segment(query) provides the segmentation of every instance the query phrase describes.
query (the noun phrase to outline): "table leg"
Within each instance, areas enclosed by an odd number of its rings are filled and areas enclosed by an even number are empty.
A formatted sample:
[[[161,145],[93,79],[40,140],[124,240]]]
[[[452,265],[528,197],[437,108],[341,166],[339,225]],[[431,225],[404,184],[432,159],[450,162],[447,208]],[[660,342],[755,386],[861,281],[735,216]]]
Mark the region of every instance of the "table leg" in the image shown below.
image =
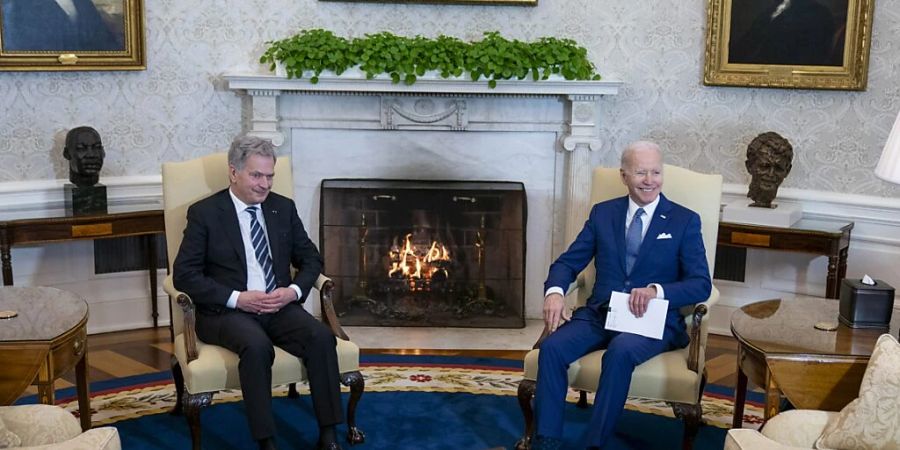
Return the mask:
[[[765,402],[764,421],[765,422],[779,413],[781,400],[780,390],[770,371],[767,368],[766,375]]]
[[[88,431],[91,427],[91,411],[90,404],[89,387],[87,375],[87,351],[85,350],[81,358],[76,365],[76,379],[77,393],[81,426],[83,431]]]
[[[838,282],[839,280],[838,273],[839,261],[840,257],[837,255],[828,256],[828,265],[827,269],[828,273],[827,278],[826,297],[834,299],[839,298],[839,286]],[[844,264],[846,264],[846,260],[844,260]]]
[[[4,227],[0,228],[0,260],[2,260],[2,277],[4,286],[13,286],[13,277],[11,263],[11,252],[6,228]]]
[[[155,242],[155,235],[150,234],[145,236],[147,244],[148,256],[148,262],[150,286],[151,302],[153,325],[154,329],[158,327],[158,317],[159,317],[157,301],[157,272],[156,268],[157,258],[157,254]]]
[[[39,402],[43,404],[53,405],[55,402],[55,395],[54,384],[52,380],[48,381],[40,379],[43,378],[39,375],[36,384],[38,390],[38,394]]]
[[[848,255],[848,248],[844,248],[839,252],[837,280],[838,283],[841,283],[846,276],[847,265]],[[838,295],[839,297],[840,287],[838,287]]]
[[[740,350],[739,350],[737,366],[737,381],[734,393],[734,399],[732,428],[742,428],[743,424],[743,418],[746,396],[746,392],[748,379],[747,375],[743,372],[740,362],[741,361]]]

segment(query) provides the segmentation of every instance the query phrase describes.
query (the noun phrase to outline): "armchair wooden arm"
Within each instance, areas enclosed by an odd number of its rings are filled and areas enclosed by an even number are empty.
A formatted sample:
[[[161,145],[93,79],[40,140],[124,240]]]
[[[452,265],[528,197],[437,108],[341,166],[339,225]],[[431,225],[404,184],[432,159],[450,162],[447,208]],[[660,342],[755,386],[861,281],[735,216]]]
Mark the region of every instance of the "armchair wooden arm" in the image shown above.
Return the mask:
[[[322,319],[329,327],[335,336],[344,340],[349,340],[347,334],[343,331],[334,308],[333,302],[334,282],[322,273],[320,275],[316,282],[316,287],[320,292],[320,302]]]
[[[188,362],[195,361],[198,357],[196,330],[196,310],[193,302],[189,296],[183,292],[179,292],[176,298],[176,303],[181,307],[183,315],[183,325],[182,332],[184,337]]]
[[[688,356],[687,368],[697,373],[699,369],[699,359],[701,344],[701,333],[702,321],[708,312],[708,308],[706,304],[702,303],[696,305],[693,310],[692,317],[692,325],[690,332],[689,357]]]
[[[178,315],[173,314],[172,321],[174,335],[183,334],[184,336],[186,354],[189,362],[196,360],[198,357],[196,330],[196,313],[195,306],[190,296],[183,292],[177,290],[174,286],[173,277],[170,275],[165,278],[163,285],[164,290],[175,302],[181,309],[182,322],[180,329],[177,325]]]

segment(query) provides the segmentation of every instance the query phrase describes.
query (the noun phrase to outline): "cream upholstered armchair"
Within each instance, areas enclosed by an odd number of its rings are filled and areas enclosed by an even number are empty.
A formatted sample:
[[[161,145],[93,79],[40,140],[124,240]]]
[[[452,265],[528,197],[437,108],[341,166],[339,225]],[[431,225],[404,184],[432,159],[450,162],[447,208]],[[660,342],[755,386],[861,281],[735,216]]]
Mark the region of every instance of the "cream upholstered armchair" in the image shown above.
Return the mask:
[[[172,369],[178,395],[173,414],[184,413],[190,426],[193,448],[200,449],[200,429],[199,412],[202,407],[210,404],[215,391],[240,388],[237,355],[221,347],[203,343],[196,337],[194,304],[189,296],[176,290],[170,274],[164,281],[164,288],[170,297],[174,346]],[[167,247],[170,272],[182,240],[188,207],[197,201],[229,186],[226,153],[216,153],[189,161],[164,163],[162,167],[162,177]],[[332,304],[333,281],[321,274],[315,286],[320,292],[322,317],[337,338],[337,354],[342,383],[350,388],[350,397],[347,408],[348,441],[352,444],[364,442],[364,434],[355,426],[355,409],[364,390],[364,380],[359,370],[359,347],[351,342],[340,326]],[[299,397],[295,384],[305,380],[306,372],[300,359],[276,347],[272,373],[272,386],[289,384],[289,397]],[[273,191],[292,198],[293,186],[290,157],[279,157],[276,164]]]
[[[117,429],[113,427],[99,427],[83,432],[79,422],[71,413],[57,406],[39,404],[37,405],[0,406],[0,448],[13,448],[25,450],[121,450],[121,444]]]
[[[705,302],[682,308],[691,341],[688,347],[660,354],[635,368],[628,396],[662,400],[671,405],[676,416],[685,421],[683,448],[690,448],[699,428],[702,412],[700,401],[706,379],[704,364],[708,322],[703,320],[710,306],[718,300],[718,290],[713,286],[711,296]],[[677,166],[664,165],[663,193],[671,200],[697,212],[701,218],[702,233],[709,266],[712,272],[714,265],[722,187],[722,175],[709,175],[691,171]],[[547,334],[546,328],[531,352],[526,355],[524,363],[524,378],[519,384],[518,397],[525,421],[525,433],[516,446],[517,450],[530,449],[534,423],[532,404],[537,376],[539,346]],[[596,390],[601,370],[601,362],[604,349],[586,355],[570,365],[568,371],[569,386],[580,391],[579,407],[588,407],[586,392]],[[621,180],[618,168],[597,168],[593,171],[591,202],[595,203],[625,195],[627,191]],[[576,307],[584,305],[591,293],[595,275],[593,264],[589,264],[567,295],[567,303]],[[571,220],[584,220],[583,216]]]

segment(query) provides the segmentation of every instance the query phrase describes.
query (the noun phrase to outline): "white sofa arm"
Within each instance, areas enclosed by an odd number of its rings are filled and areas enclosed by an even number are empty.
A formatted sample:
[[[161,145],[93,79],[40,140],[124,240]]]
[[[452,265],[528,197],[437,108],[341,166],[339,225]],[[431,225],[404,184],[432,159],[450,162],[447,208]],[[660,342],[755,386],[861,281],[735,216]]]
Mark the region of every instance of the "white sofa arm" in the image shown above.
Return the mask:
[[[730,429],[727,434],[724,446],[724,450],[785,450],[802,449],[805,447],[799,447],[784,445],[772,440],[755,430],[749,429]]]
[[[827,424],[832,418],[837,417],[839,413],[816,410],[809,410],[799,409],[782,412],[773,417],[766,423],[761,432],[767,437],[777,442],[798,447],[810,449],[814,447],[816,441],[821,435]]]
[[[89,430],[69,440],[60,443],[29,447],[23,447],[19,450],[121,450],[121,444],[118,432],[115,427],[107,426],[109,427],[101,427]]]
[[[21,441],[21,446],[26,447],[62,442],[75,437],[81,434],[81,428],[78,420],[68,411],[60,407],[42,404],[7,406],[0,407],[0,417],[8,430],[17,436]]]
[[[840,413],[815,410],[800,410],[783,411],[767,421],[761,432],[748,429],[733,429],[728,432],[725,445],[725,450],[768,449],[782,450],[787,449],[812,449],[829,421]]]
[[[39,450],[121,450],[121,444],[117,429],[113,427],[101,427],[82,433],[79,422],[70,412],[58,406],[36,404],[34,405],[21,405],[0,407],[0,417],[8,430],[17,435],[21,440],[23,446],[18,449]]]

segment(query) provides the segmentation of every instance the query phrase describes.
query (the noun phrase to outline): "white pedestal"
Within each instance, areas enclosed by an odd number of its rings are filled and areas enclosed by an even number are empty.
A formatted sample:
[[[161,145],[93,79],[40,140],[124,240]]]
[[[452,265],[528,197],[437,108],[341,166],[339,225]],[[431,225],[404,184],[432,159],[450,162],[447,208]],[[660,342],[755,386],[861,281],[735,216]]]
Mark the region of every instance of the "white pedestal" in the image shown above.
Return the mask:
[[[742,199],[731,202],[723,208],[722,217],[722,221],[729,222],[789,228],[802,218],[802,210],[800,205],[782,202],[774,203],[778,207],[772,208],[750,207],[752,199]]]

